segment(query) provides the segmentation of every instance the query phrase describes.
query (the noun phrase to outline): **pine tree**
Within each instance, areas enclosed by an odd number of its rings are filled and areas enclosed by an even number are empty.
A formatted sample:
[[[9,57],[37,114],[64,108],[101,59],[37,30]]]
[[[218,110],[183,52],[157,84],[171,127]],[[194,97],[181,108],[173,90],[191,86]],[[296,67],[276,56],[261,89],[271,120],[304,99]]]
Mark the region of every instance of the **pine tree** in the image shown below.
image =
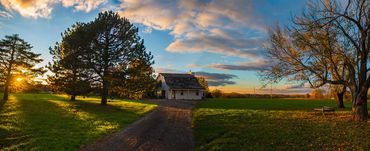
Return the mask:
[[[86,38],[88,42],[84,55],[84,61],[94,73],[98,80],[97,81],[101,87],[100,89],[101,97],[101,104],[106,105],[109,92],[112,88],[113,79],[121,78],[122,80],[126,79],[130,72],[128,68],[131,63],[136,60],[139,60],[150,66],[155,62],[152,61],[153,57],[150,52],[147,52],[144,45],[144,41],[138,36],[138,29],[125,18],[120,17],[118,14],[111,11],[108,11],[100,13],[94,21],[88,23],[88,30],[90,39]]]
[[[150,96],[154,96],[154,92],[156,87],[156,81],[154,78],[153,73],[154,71],[150,63],[149,65],[147,61],[143,61],[138,59],[136,60],[131,62],[127,69],[126,74],[127,72],[126,76],[123,77],[118,74],[113,76],[112,89],[110,92],[119,96],[122,97],[134,99],[140,99],[144,97]]]
[[[42,62],[42,59],[40,58],[41,54],[37,54],[31,51],[32,47],[31,45],[22,39],[16,34],[15,35],[7,36],[6,35],[4,39],[0,40],[0,67],[2,71],[3,78],[1,79],[4,84],[4,92],[3,99],[4,101],[8,100],[9,92],[9,88],[12,83],[13,75],[26,74],[38,75],[44,73],[44,70],[41,68],[35,68],[35,64]]]
[[[75,100],[77,95],[85,95],[92,90],[90,82],[91,78],[89,70],[85,64],[81,61],[81,57],[83,53],[84,46],[86,33],[84,30],[86,28],[85,24],[80,23],[76,23],[69,28],[62,34],[62,38],[61,42],[56,44],[53,48],[50,48],[50,53],[53,57],[52,63],[49,63],[48,67],[51,72],[53,72],[53,75],[48,76],[48,80],[51,87],[54,91],[66,93],[72,97],[69,98],[73,101]]]

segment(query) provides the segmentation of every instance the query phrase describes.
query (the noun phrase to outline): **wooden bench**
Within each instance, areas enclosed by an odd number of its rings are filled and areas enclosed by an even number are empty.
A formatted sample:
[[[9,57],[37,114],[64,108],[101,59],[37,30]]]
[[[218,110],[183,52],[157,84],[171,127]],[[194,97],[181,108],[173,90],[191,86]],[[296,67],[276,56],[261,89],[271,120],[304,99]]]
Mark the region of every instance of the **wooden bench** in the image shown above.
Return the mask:
[[[313,110],[322,112],[323,115],[325,115],[325,113],[329,113],[327,112],[332,113],[336,110],[335,109],[334,107],[323,106],[322,108],[316,108]]]

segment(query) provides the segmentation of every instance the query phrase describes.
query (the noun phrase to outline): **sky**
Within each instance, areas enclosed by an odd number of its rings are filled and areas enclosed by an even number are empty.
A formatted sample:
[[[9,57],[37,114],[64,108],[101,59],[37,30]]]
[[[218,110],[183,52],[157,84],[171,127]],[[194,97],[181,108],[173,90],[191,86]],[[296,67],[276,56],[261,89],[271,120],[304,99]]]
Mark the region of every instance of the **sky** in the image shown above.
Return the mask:
[[[288,93],[293,94],[310,92],[307,86],[287,80],[272,85],[268,88],[262,88],[263,83],[258,76],[258,71],[264,68],[269,62],[264,56],[264,47],[267,43],[269,28],[278,25],[288,25],[292,17],[301,13],[307,2],[306,0],[0,0],[0,39],[7,35],[18,34],[32,45],[34,52],[41,53],[44,61],[40,66],[46,65],[51,59],[48,48],[61,40],[61,33],[76,22],[87,22],[93,20],[100,11],[112,10],[127,18],[139,28],[139,35],[144,39],[147,50],[152,52],[155,61],[154,68],[157,73],[164,72],[186,73],[191,70],[194,74],[206,77],[212,89],[220,89],[226,92],[255,93],[270,93],[271,86],[274,93]]]

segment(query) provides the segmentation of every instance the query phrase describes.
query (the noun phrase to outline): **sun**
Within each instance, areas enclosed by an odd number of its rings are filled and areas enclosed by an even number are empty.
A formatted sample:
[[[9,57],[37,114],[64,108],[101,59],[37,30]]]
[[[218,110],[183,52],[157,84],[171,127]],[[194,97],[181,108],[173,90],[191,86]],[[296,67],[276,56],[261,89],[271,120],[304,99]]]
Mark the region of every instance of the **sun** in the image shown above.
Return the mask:
[[[20,78],[16,78],[17,83],[18,82],[20,82],[24,79]]]

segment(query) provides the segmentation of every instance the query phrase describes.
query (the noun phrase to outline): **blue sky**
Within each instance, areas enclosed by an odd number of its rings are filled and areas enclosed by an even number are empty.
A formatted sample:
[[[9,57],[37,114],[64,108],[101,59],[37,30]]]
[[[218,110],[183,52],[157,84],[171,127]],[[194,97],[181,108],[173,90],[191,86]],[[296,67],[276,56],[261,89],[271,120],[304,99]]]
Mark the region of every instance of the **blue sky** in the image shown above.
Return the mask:
[[[148,50],[154,55],[155,62],[154,66],[157,72],[186,72],[190,70],[209,79],[210,84],[215,88],[230,92],[253,92],[255,88],[262,93],[267,90],[260,89],[261,85],[256,72],[269,62],[263,56],[263,47],[266,43],[268,28],[276,24],[288,24],[293,15],[301,12],[306,2],[305,0],[205,0],[145,0],[139,1],[131,0],[5,0],[0,0],[0,37],[12,34],[18,34],[34,46],[34,51],[42,54],[45,61],[41,64],[46,65],[51,58],[47,49],[61,39],[59,34],[76,22],[85,22],[93,20],[101,10],[116,10],[120,15],[126,17],[137,26]],[[284,82],[273,85],[275,93],[296,93],[307,92],[306,88],[297,88],[294,82]]]

